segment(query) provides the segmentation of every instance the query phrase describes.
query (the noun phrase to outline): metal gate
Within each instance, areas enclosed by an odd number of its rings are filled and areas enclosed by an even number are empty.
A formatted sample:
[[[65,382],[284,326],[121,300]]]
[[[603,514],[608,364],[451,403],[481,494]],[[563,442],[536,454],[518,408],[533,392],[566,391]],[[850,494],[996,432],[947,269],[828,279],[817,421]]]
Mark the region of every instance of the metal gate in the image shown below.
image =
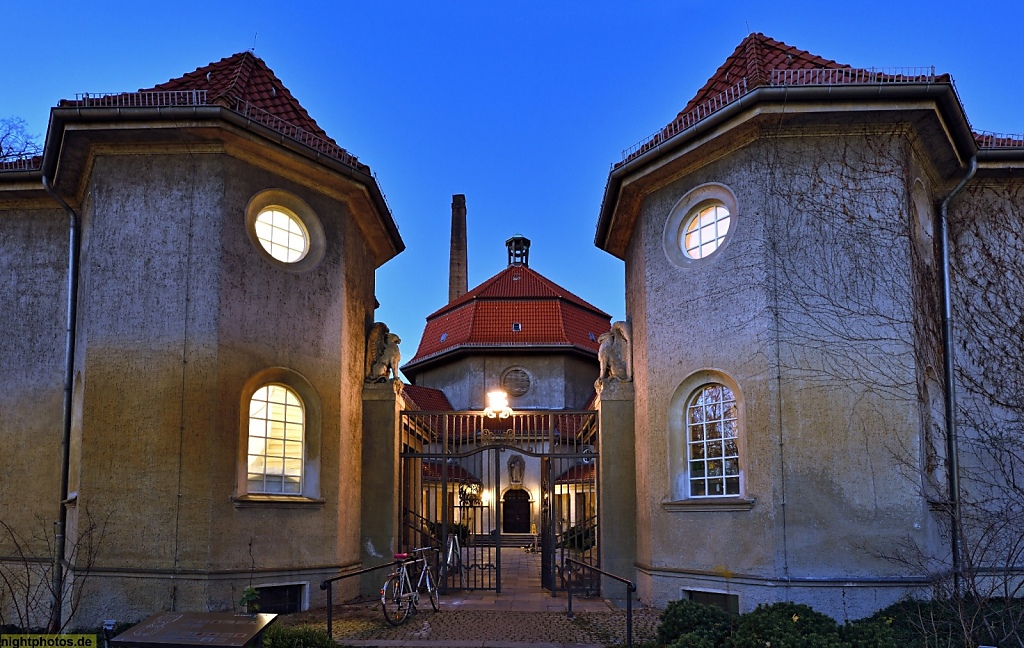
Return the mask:
[[[443,585],[450,589],[477,589],[501,591],[501,550],[512,548],[541,552],[542,587],[554,591],[566,587],[561,568],[565,556],[599,567],[601,550],[598,544],[599,509],[597,497],[599,442],[596,412],[516,412],[504,418],[489,417],[479,412],[430,412],[402,411],[400,487],[403,501],[400,540],[403,550],[424,546],[438,547]],[[598,593],[599,580],[578,573],[572,588]]]

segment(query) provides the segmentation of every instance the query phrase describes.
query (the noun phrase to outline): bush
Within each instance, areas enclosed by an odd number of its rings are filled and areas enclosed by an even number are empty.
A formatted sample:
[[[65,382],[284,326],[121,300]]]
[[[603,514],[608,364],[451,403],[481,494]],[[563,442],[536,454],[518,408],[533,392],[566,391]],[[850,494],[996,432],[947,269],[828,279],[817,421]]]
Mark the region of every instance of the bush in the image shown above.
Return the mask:
[[[832,618],[820,613],[805,605],[786,602],[781,602],[768,605],[760,605],[753,611],[739,617],[729,643],[734,648],[765,648],[769,645],[773,648],[843,648],[843,643],[839,633],[839,627]]]
[[[337,648],[337,645],[324,629],[319,629],[308,626],[285,626],[271,625],[263,634],[262,640],[264,648]]]
[[[733,616],[718,607],[696,603],[686,600],[672,601],[661,615],[657,635],[659,642],[665,645],[680,646],[688,646],[713,648],[719,645],[732,632]]]

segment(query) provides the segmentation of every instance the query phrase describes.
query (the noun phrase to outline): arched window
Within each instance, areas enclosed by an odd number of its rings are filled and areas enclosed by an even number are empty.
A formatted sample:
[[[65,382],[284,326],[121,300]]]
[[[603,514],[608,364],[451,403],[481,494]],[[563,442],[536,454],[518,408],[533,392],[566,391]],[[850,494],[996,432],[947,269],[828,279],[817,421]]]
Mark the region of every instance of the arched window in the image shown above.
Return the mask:
[[[739,496],[740,492],[740,477],[737,408],[736,398],[727,386],[717,383],[711,383],[698,388],[686,406],[686,424],[689,497]]]
[[[303,375],[283,367],[271,367],[259,371],[248,379],[241,390],[239,404],[239,439],[236,480],[235,505],[240,507],[265,505],[292,506],[321,505],[320,468],[322,429],[322,405],[318,393]]]
[[[754,501],[747,492],[749,485],[745,471],[747,442],[745,429],[744,398],[739,385],[728,375],[716,369],[699,369],[681,381],[674,391],[668,407],[667,440],[670,494],[665,503],[666,510],[748,510]]]
[[[282,384],[270,384],[258,388],[251,397],[249,407],[249,425],[247,463],[247,492],[252,493],[264,493],[300,495],[303,491],[303,468],[305,437],[305,413],[302,400],[295,391]]]

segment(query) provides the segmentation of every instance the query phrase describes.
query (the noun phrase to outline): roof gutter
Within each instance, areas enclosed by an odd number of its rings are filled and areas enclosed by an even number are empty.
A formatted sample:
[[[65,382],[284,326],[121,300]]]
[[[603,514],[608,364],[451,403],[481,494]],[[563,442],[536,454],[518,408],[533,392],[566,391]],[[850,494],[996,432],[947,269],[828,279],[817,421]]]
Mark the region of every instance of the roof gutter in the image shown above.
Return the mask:
[[[80,249],[80,221],[74,210],[53,190],[47,176],[42,175],[42,186],[68,213],[70,220],[68,259],[65,366],[63,402],[63,418],[61,440],[60,499],[55,542],[56,550],[53,569],[52,588],[53,601],[49,623],[49,632],[56,633],[61,628],[63,612],[62,608],[66,533],[68,497],[70,446],[77,312],[77,304]]]
[[[811,86],[759,86],[737,100],[611,171],[604,192],[595,235],[595,246],[619,256],[609,249],[609,238],[624,180],[667,154],[682,148],[696,138],[735,118],[758,103],[784,103],[820,101],[894,100],[928,97],[935,97],[938,108],[952,128],[951,134],[957,147],[974,155],[976,146],[964,111],[951,82],[930,83]]]
[[[119,107],[56,107],[51,110],[50,130],[62,137],[65,124],[70,121],[109,122],[194,119],[199,120],[221,120],[232,124],[312,160],[366,187],[369,198],[376,211],[379,224],[391,242],[395,256],[406,248],[393,217],[375,177],[370,173],[361,170],[326,155],[230,109],[219,105],[197,106]],[[46,155],[43,166],[45,176],[54,177],[58,155]],[[53,143],[59,153],[61,144]],[[51,145],[47,134],[47,148]]]
[[[943,297],[942,326],[943,353],[944,357],[945,416],[948,484],[951,522],[951,543],[952,569],[955,593],[960,591],[961,559],[960,534],[961,530],[960,491],[958,457],[958,446],[955,413],[955,386],[953,344],[950,253],[949,244],[948,206],[952,200],[974,176],[977,170],[977,156],[971,156],[967,173],[954,188],[940,203],[940,214]]]

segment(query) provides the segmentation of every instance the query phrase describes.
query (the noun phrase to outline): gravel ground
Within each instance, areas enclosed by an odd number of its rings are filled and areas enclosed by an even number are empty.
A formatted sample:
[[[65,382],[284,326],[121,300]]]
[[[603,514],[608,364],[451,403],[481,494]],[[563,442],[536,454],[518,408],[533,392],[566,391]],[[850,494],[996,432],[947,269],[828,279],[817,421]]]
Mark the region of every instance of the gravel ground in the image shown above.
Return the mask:
[[[386,623],[377,602],[363,602],[336,606],[333,621],[334,638],[343,646],[465,646],[534,645],[563,646],[567,645],[614,646],[625,645],[626,611],[580,612],[570,621],[563,612],[545,612],[446,610],[436,613],[428,608],[411,617],[401,626],[393,627]],[[638,607],[633,613],[633,644],[654,640],[660,611]],[[277,623],[291,625],[310,625],[326,629],[326,611],[322,609],[282,617]]]

